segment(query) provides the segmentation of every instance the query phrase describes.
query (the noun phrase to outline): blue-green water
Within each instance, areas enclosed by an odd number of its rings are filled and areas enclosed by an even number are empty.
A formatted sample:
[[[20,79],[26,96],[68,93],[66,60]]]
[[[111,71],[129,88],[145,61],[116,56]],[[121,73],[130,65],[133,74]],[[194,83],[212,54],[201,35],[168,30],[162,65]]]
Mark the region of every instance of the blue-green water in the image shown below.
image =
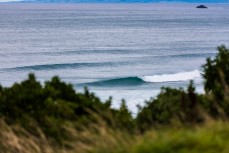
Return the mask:
[[[203,92],[202,87],[202,82],[200,74],[201,70],[201,66],[205,61],[206,57],[211,57],[215,55],[217,46],[222,44],[229,45],[229,5],[223,4],[208,4],[209,9],[196,9],[196,4],[21,4],[0,4],[0,81],[3,86],[11,86],[14,82],[20,81],[26,78],[28,73],[32,72],[36,74],[38,79],[43,82],[55,75],[59,76],[65,81],[72,83],[77,91],[82,91],[84,86],[87,86],[102,99],[106,99],[112,95],[114,100],[113,106],[118,108],[121,98],[126,99],[129,107],[133,112],[136,112],[136,104],[143,104],[144,101],[157,94],[162,86],[185,87],[191,78],[195,81],[199,92]]]

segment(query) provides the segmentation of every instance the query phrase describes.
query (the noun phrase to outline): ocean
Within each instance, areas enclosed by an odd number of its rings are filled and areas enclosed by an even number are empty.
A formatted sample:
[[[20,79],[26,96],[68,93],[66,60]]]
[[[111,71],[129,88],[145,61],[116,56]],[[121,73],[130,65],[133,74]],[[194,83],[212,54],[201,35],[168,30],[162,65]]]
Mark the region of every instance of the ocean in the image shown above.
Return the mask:
[[[216,48],[220,45],[229,45],[229,4],[205,4],[210,8],[206,9],[196,9],[197,4],[168,4],[164,3],[134,4],[48,4],[2,3],[0,6],[0,83],[4,86],[10,86],[14,83],[26,79],[29,73],[35,73],[39,81],[43,82],[56,75],[63,80],[72,84],[77,91],[82,92],[86,86],[103,100],[113,97],[113,107],[119,107],[121,99],[125,99],[129,109],[134,113],[138,112],[136,105],[144,105],[145,100],[155,97],[160,91],[161,87],[166,86],[177,88],[186,88],[190,80],[194,80],[197,92],[204,92],[203,87],[203,80],[201,76],[202,70],[201,66],[204,64],[207,57],[214,57],[217,52]]]

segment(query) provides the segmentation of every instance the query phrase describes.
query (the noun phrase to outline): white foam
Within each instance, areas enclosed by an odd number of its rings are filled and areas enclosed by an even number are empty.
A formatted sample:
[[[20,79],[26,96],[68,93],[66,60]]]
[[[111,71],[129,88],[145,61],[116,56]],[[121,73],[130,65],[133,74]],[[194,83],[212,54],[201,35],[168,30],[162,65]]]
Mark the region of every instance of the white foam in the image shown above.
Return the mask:
[[[200,72],[197,70],[193,70],[195,71],[184,72],[172,74],[164,74],[160,75],[146,76],[140,77],[143,81],[148,82],[167,82],[184,81],[193,80],[201,78]]]

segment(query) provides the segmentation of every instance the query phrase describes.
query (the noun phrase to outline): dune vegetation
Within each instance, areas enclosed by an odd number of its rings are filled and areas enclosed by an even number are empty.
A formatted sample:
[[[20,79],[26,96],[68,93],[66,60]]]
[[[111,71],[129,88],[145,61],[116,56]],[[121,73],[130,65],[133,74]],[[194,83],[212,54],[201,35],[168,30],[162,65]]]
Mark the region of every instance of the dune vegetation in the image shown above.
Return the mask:
[[[208,58],[202,68],[202,74],[204,81],[205,94],[200,94],[195,92],[195,86],[192,80],[186,89],[175,89],[164,86],[158,96],[147,101],[144,107],[139,108],[137,116],[133,117],[127,107],[124,100],[123,100],[119,109],[111,108],[112,100],[102,101],[93,93],[91,93],[86,87],[84,92],[80,93],[74,90],[73,86],[62,81],[56,76],[42,84],[36,80],[35,74],[29,74],[28,79],[14,84],[10,87],[4,87],[0,86],[0,153],[96,153],[182,153],[187,152],[194,153],[203,152],[208,153],[229,152],[229,124],[228,120],[229,116],[229,49],[222,45],[218,49],[218,54],[213,58]]]

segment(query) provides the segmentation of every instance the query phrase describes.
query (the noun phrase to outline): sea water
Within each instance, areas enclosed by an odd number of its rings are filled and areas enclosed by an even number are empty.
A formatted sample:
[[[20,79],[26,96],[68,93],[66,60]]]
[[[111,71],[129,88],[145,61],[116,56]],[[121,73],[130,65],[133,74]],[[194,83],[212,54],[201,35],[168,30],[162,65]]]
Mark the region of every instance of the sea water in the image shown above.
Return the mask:
[[[216,47],[221,44],[229,45],[229,4],[207,4],[208,9],[196,9],[196,4],[27,4],[19,3],[9,4],[0,4],[0,83],[4,86],[9,86],[27,78],[28,73],[35,73],[39,81],[43,82],[50,79],[52,76],[57,75],[63,80],[72,84],[77,91],[82,92],[85,86],[86,86],[103,100],[107,100],[109,96],[113,96],[113,106],[118,108],[122,98],[125,99],[130,110],[135,113],[137,104],[143,105],[144,101],[156,96],[159,93],[162,86],[168,86],[176,88],[186,87],[190,80],[194,80],[198,92],[203,92],[203,80],[201,76],[202,68],[200,67],[204,64],[207,57],[214,57],[217,52]]]

